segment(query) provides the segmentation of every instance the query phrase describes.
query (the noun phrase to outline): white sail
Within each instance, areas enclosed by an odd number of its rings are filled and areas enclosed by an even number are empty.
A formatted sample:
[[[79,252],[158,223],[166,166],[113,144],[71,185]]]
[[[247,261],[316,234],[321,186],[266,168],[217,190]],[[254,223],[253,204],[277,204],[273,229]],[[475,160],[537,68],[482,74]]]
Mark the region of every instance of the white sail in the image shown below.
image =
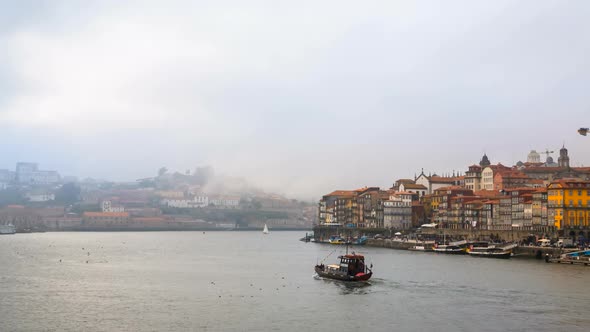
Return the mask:
[[[264,225],[263,234],[268,234],[269,232],[267,225],[266,224]]]

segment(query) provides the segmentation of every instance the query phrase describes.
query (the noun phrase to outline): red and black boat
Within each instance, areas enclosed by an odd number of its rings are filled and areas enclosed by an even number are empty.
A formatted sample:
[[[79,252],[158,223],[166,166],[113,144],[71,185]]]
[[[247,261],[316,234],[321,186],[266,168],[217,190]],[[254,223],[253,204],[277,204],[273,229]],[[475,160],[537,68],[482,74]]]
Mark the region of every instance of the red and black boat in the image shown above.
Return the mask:
[[[323,263],[315,266],[315,271],[320,277],[344,281],[351,281],[355,282],[362,281],[366,281],[370,279],[372,275],[372,269],[366,266],[364,256],[353,252],[351,254],[347,254],[337,257],[341,260],[339,264],[324,265]]]

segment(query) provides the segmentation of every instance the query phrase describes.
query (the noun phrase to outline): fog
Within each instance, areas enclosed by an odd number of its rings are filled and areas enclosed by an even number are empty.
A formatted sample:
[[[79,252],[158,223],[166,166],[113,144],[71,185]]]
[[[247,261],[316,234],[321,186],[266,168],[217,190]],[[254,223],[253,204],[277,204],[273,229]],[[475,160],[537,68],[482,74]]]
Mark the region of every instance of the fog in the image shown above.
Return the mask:
[[[2,2],[0,17],[0,125],[3,135],[0,168],[13,168],[17,161],[38,161],[44,169],[56,169],[62,174],[127,181],[156,175],[160,167],[182,172],[200,165],[211,165],[219,175],[244,178],[254,185],[295,198],[312,199],[334,189],[352,188],[366,185],[389,186],[395,179],[411,177],[422,168],[437,173],[465,170],[486,152],[493,163],[511,164],[524,159],[530,150],[556,149],[566,144],[573,166],[590,165],[589,140],[575,133],[577,128],[590,125],[587,89],[590,84],[590,2],[584,1],[329,1],[102,1],[98,3],[49,1]]]

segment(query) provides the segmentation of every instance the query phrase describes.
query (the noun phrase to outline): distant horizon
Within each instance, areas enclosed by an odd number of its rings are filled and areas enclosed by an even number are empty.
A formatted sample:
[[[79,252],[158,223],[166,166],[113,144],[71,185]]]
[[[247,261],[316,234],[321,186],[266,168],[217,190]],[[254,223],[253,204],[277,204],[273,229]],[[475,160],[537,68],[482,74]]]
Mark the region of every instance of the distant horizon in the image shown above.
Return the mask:
[[[371,187],[390,188],[397,179],[413,179],[421,173],[422,167],[415,172],[407,175],[392,175],[389,184],[365,184],[345,187],[342,185],[335,184],[323,192],[307,197],[303,197],[262,187],[257,184],[246,177],[232,174],[217,173],[216,176],[226,177],[243,180],[254,187],[266,191],[264,192],[279,194],[291,199],[295,199],[303,201],[316,201],[324,195],[335,190],[351,190],[364,187]],[[118,183],[137,183],[138,180],[148,178],[154,178],[158,176],[158,168],[151,174],[133,179],[118,178],[114,177],[82,176],[67,174],[58,169],[51,169],[43,166],[43,163],[29,160],[23,161],[15,161],[13,168],[0,167],[0,169],[7,169],[13,171],[19,162],[28,162],[38,164],[41,170],[46,170],[57,171],[62,178],[67,177],[75,177],[79,181],[86,179],[90,179]],[[507,163],[500,161],[494,161],[487,152],[483,152],[479,159],[465,165],[464,169],[437,170],[434,168],[424,167],[424,174],[428,175],[449,176],[453,176],[454,171],[456,176],[464,175],[469,165],[478,164],[485,153],[489,157],[492,165],[500,163],[509,167],[515,166],[518,161],[526,162],[527,156],[516,161]],[[200,165],[190,168],[185,168],[184,171],[172,169],[168,169],[167,174],[179,173],[184,174],[189,169],[192,175],[196,167],[205,166],[210,166],[217,170],[213,165]],[[559,149],[554,149],[550,155],[556,162],[559,154]],[[576,165],[574,156],[573,162],[571,162],[571,167],[584,167],[583,163]],[[545,161],[545,157],[541,157],[541,162]],[[571,159],[572,155],[567,149]],[[539,153],[541,151],[534,150]]]

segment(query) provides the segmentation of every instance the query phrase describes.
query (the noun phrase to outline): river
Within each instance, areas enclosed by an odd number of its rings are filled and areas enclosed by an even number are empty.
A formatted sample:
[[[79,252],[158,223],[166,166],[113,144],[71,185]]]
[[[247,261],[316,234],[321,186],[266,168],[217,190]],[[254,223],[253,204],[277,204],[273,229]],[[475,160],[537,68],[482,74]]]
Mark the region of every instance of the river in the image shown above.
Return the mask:
[[[354,331],[362,329],[378,331],[587,331],[590,326],[590,267],[551,264],[529,259],[499,260],[364,247],[356,247],[374,266],[374,276],[369,285],[359,286],[314,278],[313,266],[336,249],[325,262],[334,262],[341,247],[297,241],[305,232],[274,232],[267,235],[257,232],[151,232],[43,233],[0,236],[0,331]]]

